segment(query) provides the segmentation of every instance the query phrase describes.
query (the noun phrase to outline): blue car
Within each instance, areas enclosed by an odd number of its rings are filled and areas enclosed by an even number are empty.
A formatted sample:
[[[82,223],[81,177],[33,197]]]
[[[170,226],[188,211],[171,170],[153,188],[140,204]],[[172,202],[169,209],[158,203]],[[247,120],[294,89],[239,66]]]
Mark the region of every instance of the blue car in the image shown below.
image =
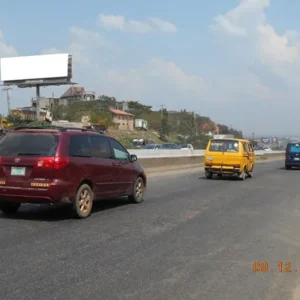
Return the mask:
[[[300,166],[300,143],[288,143],[286,150],[285,164],[285,168],[288,169],[292,169],[290,168],[295,167],[299,168]]]

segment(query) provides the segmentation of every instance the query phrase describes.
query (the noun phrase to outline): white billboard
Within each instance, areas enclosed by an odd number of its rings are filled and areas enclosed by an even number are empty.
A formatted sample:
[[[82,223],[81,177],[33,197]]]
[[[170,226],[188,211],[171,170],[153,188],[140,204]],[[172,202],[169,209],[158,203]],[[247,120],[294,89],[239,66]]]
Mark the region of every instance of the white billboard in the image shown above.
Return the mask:
[[[1,58],[0,62],[1,74],[1,81],[5,82],[27,80],[40,79],[63,78],[68,77],[68,61],[69,55],[65,53],[60,54],[41,55],[33,56],[12,57],[8,58]]]

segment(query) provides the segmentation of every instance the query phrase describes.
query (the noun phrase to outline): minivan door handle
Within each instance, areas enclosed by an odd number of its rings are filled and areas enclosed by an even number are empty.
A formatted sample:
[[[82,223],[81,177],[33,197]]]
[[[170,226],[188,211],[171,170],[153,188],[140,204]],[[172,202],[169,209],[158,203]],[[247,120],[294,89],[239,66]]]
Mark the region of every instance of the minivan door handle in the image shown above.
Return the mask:
[[[122,167],[120,163],[112,163],[112,166],[115,167],[121,168]]]

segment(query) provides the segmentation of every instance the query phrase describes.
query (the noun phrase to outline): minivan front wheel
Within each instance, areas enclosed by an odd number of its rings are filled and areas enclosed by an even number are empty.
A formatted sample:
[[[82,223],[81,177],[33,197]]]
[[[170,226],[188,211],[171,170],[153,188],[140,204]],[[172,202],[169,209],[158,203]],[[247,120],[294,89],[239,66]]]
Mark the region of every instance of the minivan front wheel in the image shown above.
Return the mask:
[[[94,195],[94,194],[91,188],[88,184],[82,184],[77,191],[73,205],[73,212],[75,216],[76,217],[82,219],[88,217],[91,213],[93,205]]]
[[[133,188],[133,192],[132,194],[128,196],[129,200],[134,203],[140,203],[144,200],[145,186],[144,180],[140,177],[138,177],[135,182]]]
[[[1,203],[0,201],[0,211],[4,212],[3,213],[8,215],[13,214],[17,212],[21,205],[22,204],[16,203],[11,203],[5,202]]]
[[[212,179],[213,175],[213,173],[208,171],[207,172],[206,170],[205,175],[207,179]]]

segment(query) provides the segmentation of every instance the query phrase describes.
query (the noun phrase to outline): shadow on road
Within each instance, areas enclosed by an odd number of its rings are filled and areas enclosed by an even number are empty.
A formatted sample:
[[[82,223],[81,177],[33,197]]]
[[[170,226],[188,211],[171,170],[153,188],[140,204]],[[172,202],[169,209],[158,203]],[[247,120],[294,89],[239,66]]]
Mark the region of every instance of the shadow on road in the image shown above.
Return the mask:
[[[11,216],[6,216],[0,212],[0,219],[12,219],[23,220],[40,221],[51,222],[62,221],[66,220],[75,219],[72,214],[71,207],[69,206],[60,206],[38,205],[30,205],[24,204],[16,214]],[[122,197],[124,198],[99,200],[94,202],[92,214],[97,214],[97,213],[124,206],[131,204],[126,197]]]
[[[300,171],[300,168],[292,168],[288,170],[285,169],[285,167],[281,167],[278,169],[283,170],[284,170],[288,172],[289,171]]]
[[[212,179],[208,179],[204,176],[199,177],[198,179],[202,180],[211,181],[218,181],[220,180],[225,181],[223,180],[232,181],[239,181],[241,180],[237,177],[233,176],[228,176],[224,175],[220,177],[216,176],[212,176],[214,177]]]

